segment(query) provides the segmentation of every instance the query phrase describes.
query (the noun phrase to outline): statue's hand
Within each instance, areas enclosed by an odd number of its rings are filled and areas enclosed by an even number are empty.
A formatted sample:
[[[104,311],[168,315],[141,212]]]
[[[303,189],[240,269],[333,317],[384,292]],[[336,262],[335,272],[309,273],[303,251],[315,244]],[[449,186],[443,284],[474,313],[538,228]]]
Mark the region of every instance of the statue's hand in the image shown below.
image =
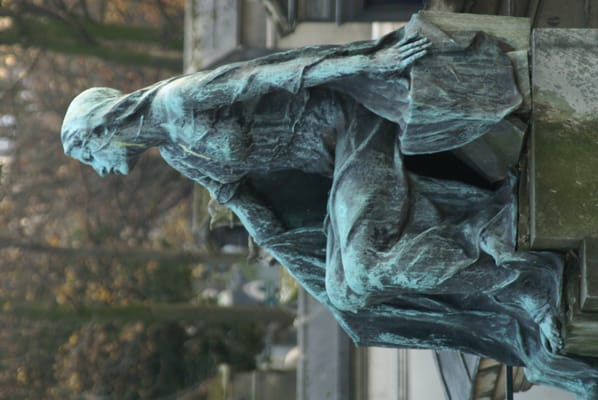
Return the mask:
[[[390,71],[402,72],[413,63],[427,54],[428,50],[427,49],[433,44],[425,37],[423,37],[416,33],[412,35],[406,36],[395,45],[379,52],[376,57],[381,66],[385,72],[392,72]]]

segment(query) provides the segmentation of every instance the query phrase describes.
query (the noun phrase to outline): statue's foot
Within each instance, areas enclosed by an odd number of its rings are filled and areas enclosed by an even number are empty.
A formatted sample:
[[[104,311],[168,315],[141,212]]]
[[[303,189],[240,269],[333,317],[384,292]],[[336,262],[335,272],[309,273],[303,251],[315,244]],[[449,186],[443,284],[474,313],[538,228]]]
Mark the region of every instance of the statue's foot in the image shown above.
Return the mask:
[[[543,345],[551,352],[556,353],[563,349],[564,343],[560,331],[560,325],[559,321],[557,317],[554,312],[547,311],[544,316],[539,322],[540,334]]]

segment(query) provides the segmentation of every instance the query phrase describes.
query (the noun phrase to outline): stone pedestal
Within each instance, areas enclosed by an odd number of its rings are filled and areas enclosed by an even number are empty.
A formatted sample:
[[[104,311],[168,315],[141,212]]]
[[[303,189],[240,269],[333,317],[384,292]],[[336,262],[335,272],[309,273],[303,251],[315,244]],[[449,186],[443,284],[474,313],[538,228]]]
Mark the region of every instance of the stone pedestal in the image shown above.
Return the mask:
[[[533,34],[533,58],[532,75],[533,97],[533,116],[530,149],[530,244],[533,249],[567,250],[578,248],[584,238],[598,236],[598,79],[598,30],[578,29],[536,29]]]
[[[529,244],[532,249],[546,250],[577,251],[578,258],[571,257],[567,266],[565,297],[567,309],[563,332],[565,343],[564,352],[580,355],[598,357],[598,134],[598,30],[582,29],[536,29],[533,34],[532,45],[532,76],[533,104],[529,167]]]
[[[566,271],[565,301],[567,306],[563,328],[564,352],[585,356],[598,357],[598,304],[597,300],[598,288],[598,282],[595,278],[598,272],[598,240],[591,239],[584,242],[580,250],[578,259],[570,259]]]

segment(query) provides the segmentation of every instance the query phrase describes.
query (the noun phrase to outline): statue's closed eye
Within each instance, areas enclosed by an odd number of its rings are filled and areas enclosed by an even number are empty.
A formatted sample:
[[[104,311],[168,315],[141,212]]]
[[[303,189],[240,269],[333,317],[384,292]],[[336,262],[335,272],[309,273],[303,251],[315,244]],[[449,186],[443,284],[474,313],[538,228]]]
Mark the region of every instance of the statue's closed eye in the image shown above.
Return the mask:
[[[70,144],[69,142],[65,147],[65,154],[70,155],[71,155],[73,150],[76,149],[81,148],[83,144],[83,143],[80,139],[76,138],[70,140]]]
[[[81,160],[81,161],[85,162],[90,163],[94,161],[94,157],[90,150],[88,149],[87,149],[82,153]]]

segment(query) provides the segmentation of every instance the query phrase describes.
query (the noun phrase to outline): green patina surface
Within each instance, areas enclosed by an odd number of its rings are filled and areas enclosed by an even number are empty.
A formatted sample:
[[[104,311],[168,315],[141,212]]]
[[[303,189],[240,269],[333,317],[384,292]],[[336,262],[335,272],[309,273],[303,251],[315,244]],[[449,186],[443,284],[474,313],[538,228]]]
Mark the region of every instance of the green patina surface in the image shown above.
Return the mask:
[[[486,356],[510,365],[523,365],[533,382],[554,385],[576,393],[580,399],[598,399],[598,371],[595,364],[561,354],[557,320],[565,319],[559,309],[563,258],[556,252],[514,252],[512,240],[515,215],[514,175],[493,191],[458,181],[421,175],[402,163],[408,157],[442,153],[468,145],[520,108],[522,102],[511,60],[491,36],[466,32],[446,33],[421,16],[415,16],[406,27],[381,41],[294,50],[243,63],[220,67],[213,71],[172,78],[129,94],[106,88],[89,89],[73,100],[66,114],[61,134],[65,153],[95,168],[100,175],[128,172],[142,149],[158,146],[162,157],[174,168],[205,187],[216,200],[231,207],[254,240],[278,259],[316,299],[326,304],[349,335],[360,345],[453,349]],[[560,127],[552,131],[538,122],[534,139],[540,139],[533,165],[543,170],[532,182],[538,186],[533,199],[546,209],[533,208],[540,216],[551,214],[549,193],[571,193],[572,189],[554,181],[575,181],[576,168],[571,171],[568,164],[580,157],[580,150],[560,153],[589,135],[585,125],[573,124],[576,137],[560,137],[564,119],[539,107],[540,121]],[[586,85],[578,83],[572,90],[577,109],[585,110]],[[544,81],[551,88],[553,64],[544,63]],[[570,211],[558,210],[559,221],[577,222],[559,214]],[[549,175],[552,167],[559,175]]]

